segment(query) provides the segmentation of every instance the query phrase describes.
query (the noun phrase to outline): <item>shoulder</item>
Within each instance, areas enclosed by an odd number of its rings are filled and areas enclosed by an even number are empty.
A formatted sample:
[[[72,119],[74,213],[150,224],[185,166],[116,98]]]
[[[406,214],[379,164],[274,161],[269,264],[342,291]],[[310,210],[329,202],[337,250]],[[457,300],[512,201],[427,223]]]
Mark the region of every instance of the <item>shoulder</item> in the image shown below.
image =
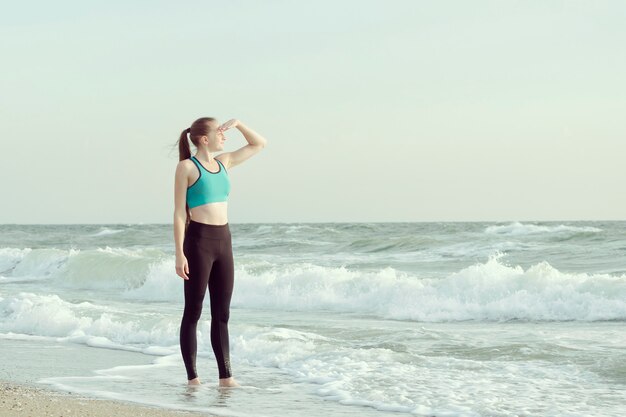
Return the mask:
[[[179,167],[191,166],[194,164],[192,160],[189,158],[188,158],[178,161],[177,165],[177,169]]]
[[[195,163],[189,158],[186,159],[180,160],[177,164],[176,168],[176,172],[188,173],[192,168],[193,170]]]

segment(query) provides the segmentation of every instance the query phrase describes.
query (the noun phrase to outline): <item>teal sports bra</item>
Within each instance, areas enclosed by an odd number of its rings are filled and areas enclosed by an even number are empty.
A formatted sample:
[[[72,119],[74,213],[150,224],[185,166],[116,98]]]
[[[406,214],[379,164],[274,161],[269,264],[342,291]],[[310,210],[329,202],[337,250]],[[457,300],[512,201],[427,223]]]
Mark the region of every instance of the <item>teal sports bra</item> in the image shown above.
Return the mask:
[[[209,203],[227,201],[231,186],[227,171],[221,162],[215,158],[220,168],[217,172],[212,172],[206,169],[194,156],[190,156],[197,168],[199,173],[199,177],[192,185],[187,188],[187,204],[190,209],[202,205]]]

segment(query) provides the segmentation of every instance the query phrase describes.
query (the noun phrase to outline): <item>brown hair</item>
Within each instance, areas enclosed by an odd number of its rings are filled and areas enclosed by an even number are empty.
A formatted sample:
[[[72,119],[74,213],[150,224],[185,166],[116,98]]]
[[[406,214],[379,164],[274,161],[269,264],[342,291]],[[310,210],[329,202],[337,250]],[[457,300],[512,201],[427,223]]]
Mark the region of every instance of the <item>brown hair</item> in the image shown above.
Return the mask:
[[[191,152],[187,135],[189,133],[189,138],[194,145],[198,148],[198,141],[200,137],[205,135],[208,136],[211,129],[209,122],[216,121],[216,119],[212,117],[203,117],[196,120],[192,123],[190,128],[184,129],[181,133],[178,141],[179,155],[179,161],[190,158],[191,156]],[[186,203],[186,215],[185,230],[190,222],[190,209]]]

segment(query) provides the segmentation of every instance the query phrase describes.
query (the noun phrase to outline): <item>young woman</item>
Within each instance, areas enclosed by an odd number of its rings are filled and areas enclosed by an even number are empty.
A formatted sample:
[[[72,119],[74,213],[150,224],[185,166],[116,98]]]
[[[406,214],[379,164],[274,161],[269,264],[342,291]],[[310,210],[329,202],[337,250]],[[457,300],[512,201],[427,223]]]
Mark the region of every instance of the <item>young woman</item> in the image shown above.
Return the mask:
[[[196,327],[201,315],[204,297],[208,286],[211,312],[211,344],[216,358],[219,375],[219,386],[234,387],[240,386],[233,378],[230,365],[228,324],[230,305],[234,282],[234,266],[231,237],[227,216],[227,200],[230,190],[228,171],[261,151],[266,145],[265,139],[238,120],[232,119],[220,126],[215,118],[205,117],[195,121],[181,133],[179,141],[179,162],[176,168],[175,184],[174,234],[176,253],[176,272],[184,281],[184,311],[180,328],[180,346],[189,385],[201,385],[196,369],[196,354],[197,350]],[[223,152],[214,157],[214,152],[223,150],[225,140],[224,131],[236,127],[249,143],[234,152]],[[196,153],[191,157],[189,139],[195,145]]]

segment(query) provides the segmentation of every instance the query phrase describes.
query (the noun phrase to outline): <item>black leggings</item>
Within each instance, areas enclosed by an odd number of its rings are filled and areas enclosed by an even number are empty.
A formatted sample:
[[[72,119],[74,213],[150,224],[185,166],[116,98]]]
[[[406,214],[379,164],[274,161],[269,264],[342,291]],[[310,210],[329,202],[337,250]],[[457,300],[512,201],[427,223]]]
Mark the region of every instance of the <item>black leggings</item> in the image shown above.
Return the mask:
[[[211,327],[210,334],[212,347],[216,358],[220,378],[232,377],[230,365],[228,324],[230,303],[234,284],[234,266],[231,236],[228,223],[221,225],[211,225],[191,220],[186,230],[183,245],[183,251],[189,266],[188,280],[184,280],[184,289],[185,305],[180,330],[180,347],[187,374],[188,381],[197,377],[196,364],[197,341],[196,336],[197,323],[201,316],[204,296],[208,285],[210,297],[211,321]]]

